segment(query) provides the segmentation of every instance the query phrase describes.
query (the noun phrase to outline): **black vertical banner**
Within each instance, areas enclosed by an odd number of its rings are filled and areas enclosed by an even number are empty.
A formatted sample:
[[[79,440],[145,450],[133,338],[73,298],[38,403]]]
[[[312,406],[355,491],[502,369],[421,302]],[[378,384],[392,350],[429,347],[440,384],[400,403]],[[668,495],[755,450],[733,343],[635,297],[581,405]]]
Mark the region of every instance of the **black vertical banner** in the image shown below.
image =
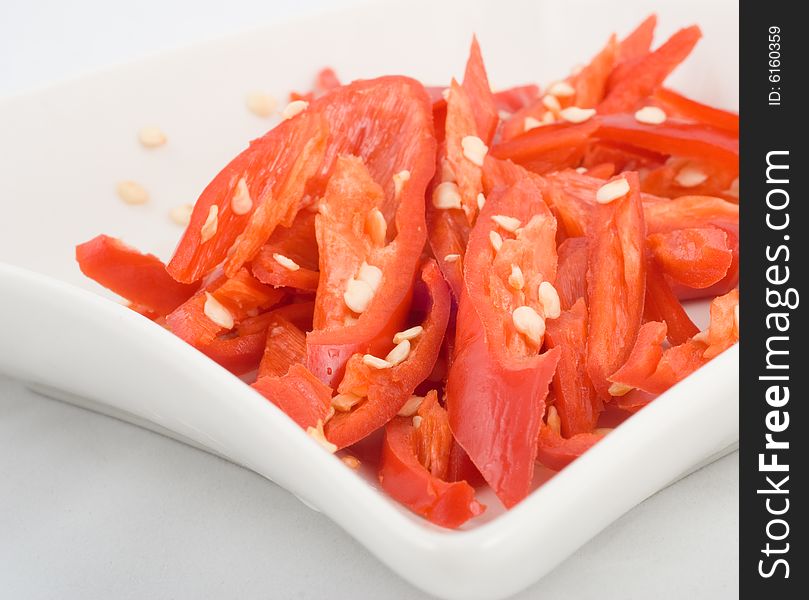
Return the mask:
[[[799,13],[804,5],[798,2],[745,0],[741,4],[741,166],[740,189],[741,221],[741,319],[740,586],[741,598],[783,600],[809,597],[806,523],[807,505],[806,490],[809,425],[807,414],[809,366],[805,361],[806,321],[802,304],[809,262],[809,234],[806,213],[809,166],[806,141],[808,100],[805,75],[809,59],[809,31]]]

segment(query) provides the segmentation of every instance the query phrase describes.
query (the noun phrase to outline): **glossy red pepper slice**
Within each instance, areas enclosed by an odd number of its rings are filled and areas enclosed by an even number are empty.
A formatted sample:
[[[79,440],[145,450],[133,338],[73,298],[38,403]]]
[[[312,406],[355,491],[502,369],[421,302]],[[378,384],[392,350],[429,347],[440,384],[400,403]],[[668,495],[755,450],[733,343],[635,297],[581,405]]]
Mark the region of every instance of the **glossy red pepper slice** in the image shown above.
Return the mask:
[[[558,268],[555,286],[560,298],[560,305],[563,310],[569,310],[581,298],[586,300],[587,296],[586,279],[588,260],[587,237],[573,237],[565,240],[558,246]]]
[[[304,332],[281,314],[275,314],[273,318],[268,320],[267,327],[266,340],[259,368],[258,377],[271,376],[281,376],[287,373],[292,365],[305,363],[306,353],[306,338]]]
[[[650,252],[664,273],[678,283],[687,287],[702,289],[718,283],[725,277],[732,263],[733,253],[727,244],[727,232],[715,227],[705,227],[701,228],[687,228],[648,235],[647,242]]]
[[[739,115],[735,113],[710,106],[704,104],[689,98],[673,90],[661,87],[654,92],[654,100],[664,109],[667,115],[682,119],[691,120],[738,135],[739,131]]]
[[[572,104],[581,108],[594,108],[603,100],[606,93],[609,77],[615,65],[618,51],[618,44],[615,36],[612,35],[602,50],[578,73],[571,77],[570,81],[575,91]]]
[[[479,44],[474,35],[472,41],[463,79],[462,85],[467,94],[475,120],[477,135],[485,143],[489,145],[493,137],[499,120],[495,99],[490,87]]]
[[[667,335],[666,323],[652,321],[643,324],[640,328],[633,347],[626,361],[609,379],[612,383],[610,393],[614,396],[621,396],[628,392],[630,387],[635,387],[628,383],[644,381],[652,376],[660,363],[663,353],[662,345]]]
[[[649,260],[647,264],[646,285],[646,293],[644,311],[644,321],[664,321],[667,327],[667,335],[669,342],[673,345],[680,345],[698,333],[698,328],[693,322],[672,290],[668,282],[658,266],[653,260]]]
[[[414,417],[397,417],[386,425],[379,476],[380,484],[387,493],[414,512],[443,527],[457,528],[470,519],[481,514],[487,508],[476,500],[474,489],[465,481],[447,482],[446,475],[452,439],[445,411],[437,402],[437,393],[433,391],[427,395],[418,412],[419,426],[414,427]]]
[[[175,281],[168,273],[162,261],[152,254],[144,254],[117,239],[104,235],[100,235],[76,247],[75,256],[82,273],[118,295],[139,306],[147,312],[153,312],[160,316],[165,316],[191,297],[195,293],[199,286],[195,284],[185,284]]]
[[[602,114],[630,111],[638,108],[638,104],[653,93],[665,80],[672,71],[689,55],[701,36],[700,27],[692,26],[680,30],[654,51],[637,60],[625,76],[614,82],[606,97],[597,109]]]
[[[587,353],[587,370],[593,384],[600,395],[606,398],[610,384],[607,379],[626,360],[641,324],[643,313],[646,278],[646,263],[644,251],[645,229],[643,210],[637,173],[625,172],[614,179],[625,179],[630,187],[627,194],[607,204],[595,206],[589,231],[588,283],[589,334]]]
[[[684,343],[664,350],[661,359],[651,376],[634,379],[628,376],[622,376],[619,383],[626,387],[639,388],[629,394],[639,391],[651,394],[661,394],[705,364],[708,360],[703,356],[707,347],[705,343],[692,338]],[[624,404],[628,409],[632,406],[638,408],[653,398],[641,395],[641,398],[631,397],[619,405]],[[614,378],[618,381],[617,373]]]
[[[451,300],[449,290],[434,261],[428,261],[421,271],[421,278],[429,298],[429,308],[425,319],[419,324],[424,328],[420,335],[409,341],[410,352],[404,361],[388,368],[379,369],[368,365],[361,354],[355,354],[349,361],[338,390],[342,394],[352,394],[363,399],[348,412],[339,412],[326,424],[325,431],[327,438],[341,449],[362,439],[392,419],[416,389],[432,372],[441,347],[449,317]],[[380,354],[383,358],[394,345],[388,338],[386,349]]]
[[[492,156],[501,159],[508,159],[536,173],[542,174],[578,165],[585,153],[588,140],[599,128],[598,122],[592,119],[579,124],[561,123],[547,125],[529,130],[494,146],[491,151]]]
[[[534,84],[526,84],[505,89],[494,93],[494,99],[497,110],[513,113],[518,111],[530,104],[539,96],[539,87]]]
[[[265,376],[259,377],[252,387],[277,406],[303,429],[310,427],[317,427],[318,422],[326,421],[331,411],[331,402],[332,390],[324,384],[301,364],[293,364],[284,376]]]
[[[587,310],[584,299],[580,297],[570,309],[563,311],[559,318],[547,321],[546,340],[547,348],[560,348],[560,358],[552,384],[555,398],[554,405],[560,418],[562,435],[567,438],[582,433],[590,433],[596,426],[603,405],[596,394],[587,374],[586,367],[587,325]]]
[[[514,505],[530,491],[539,424],[544,410],[544,400],[558,360],[559,350],[554,349],[538,356],[541,339],[529,339],[517,331],[512,320],[512,311],[519,306],[530,305],[538,315],[544,314],[538,298],[539,282],[554,282],[556,268],[555,221],[542,198],[542,193],[530,179],[524,179],[506,189],[494,190],[490,195],[470,236],[465,267],[466,290],[461,298],[457,320],[456,349],[447,384],[447,406],[451,426],[456,438],[506,507]],[[499,215],[513,217],[521,223],[520,233],[512,234],[497,225],[492,218]],[[513,273],[512,264],[520,268],[523,281],[522,290],[517,290],[508,282]],[[490,232],[498,233],[504,240],[496,251],[490,240]]]
[[[734,182],[738,177],[738,168],[729,169],[723,164],[685,158],[676,158],[672,157],[663,164],[650,169],[645,174],[642,180],[642,188],[644,192],[664,197],[674,198],[686,195],[697,195],[718,196],[731,202],[738,203],[738,189],[733,190]],[[680,182],[680,174],[686,170],[704,177],[704,182],[694,185],[683,186]]]
[[[644,57],[650,52],[651,47],[657,22],[656,14],[652,14],[643,21],[629,34],[618,44],[618,60],[622,62]]]
[[[710,307],[710,324],[707,339],[708,347],[703,356],[707,359],[713,358],[731,346],[739,340],[739,293],[737,288],[728,293],[713,300]]]
[[[543,421],[539,433],[537,460],[545,467],[558,471],[567,466],[602,439],[604,435],[600,433],[587,432],[574,435],[568,438],[563,437],[559,431]]]

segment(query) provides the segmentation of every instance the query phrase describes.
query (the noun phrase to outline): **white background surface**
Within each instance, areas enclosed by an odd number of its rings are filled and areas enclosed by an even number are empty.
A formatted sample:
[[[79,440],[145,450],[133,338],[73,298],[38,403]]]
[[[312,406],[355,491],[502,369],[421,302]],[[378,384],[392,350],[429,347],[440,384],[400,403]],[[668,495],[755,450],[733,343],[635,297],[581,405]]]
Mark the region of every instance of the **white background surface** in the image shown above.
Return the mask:
[[[0,598],[420,598],[424,596],[396,577],[326,518],[307,509],[288,493],[252,473],[143,430],[33,395],[14,382],[0,378]],[[659,494],[614,524],[519,598],[730,598],[738,596],[737,459],[735,453]],[[149,0],[125,3],[96,0],[0,0],[0,95],[14,94],[121,62],[335,4],[326,0],[292,2],[247,0],[180,2]]]

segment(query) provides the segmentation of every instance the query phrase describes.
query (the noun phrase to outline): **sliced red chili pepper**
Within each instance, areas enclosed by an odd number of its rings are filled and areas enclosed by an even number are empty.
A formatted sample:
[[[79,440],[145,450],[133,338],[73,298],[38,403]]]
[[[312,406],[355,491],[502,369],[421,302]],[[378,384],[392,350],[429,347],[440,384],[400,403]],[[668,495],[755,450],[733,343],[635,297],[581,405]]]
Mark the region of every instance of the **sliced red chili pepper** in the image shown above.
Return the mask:
[[[536,173],[542,174],[578,165],[584,154],[588,140],[599,128],[598,122],[592,119],[580,124],[559,123],[535,128],[494,146],[490,153],[496,158],[508,159]]]
[[[638,104],[653,93],[676,67],[689,55],[701,36],[700,27],[693,26],[680,30],[654,51],[640,58],[626,76],[614,82],[605,99],[598,107],[599,113],[604,114],[634,110]]]
[[[609,162],[603,162],[587,168],[585,173],[587,176],[602,179],[609,179],[618,171],[613,163]]]
[[[654,98],[661,106],[669,116],[690,120],[738,135],[739,131],[739,118],[738,114],[703,104],[670,89],[661,87],[655,91]]]
[[[732,190],[733,182],[738,176],[738,169],[729,169],[719,164],[683,158],[672,157],[663,164],[648,171],[642,179],[642,191],[659,196],[673,198],[685,195],[698,195],[719,196],[729,201],[738,203],[738,195]],[[692,186],[693,181],[687,181],[687,186],[682,185],[681,181],[682,173],[688,175],[689,171],[705,181]]]
[[[646,270],[644,251],[645,225],[637,173],[627,172],[613,179],[625,179],[629,185],[629,191],[626,195],[607,204],[599,205],[594,209],[589,233],[588,283],[589,333],[587,353],[587,370],[596,389],[603,398],[607,396],[609,385],[607,378],[626,360],[641,324],[644,302]]]
[[[450,451],[449,462],[446,480],[452,482],[465,481],[470,485],[475,488],[485,485],[485,480],[477,468],[462,447],[454,440]]]
[[[469,223],[473,222],[478,210],[477,205],[477,196],[482,190],[482,169],[465,155],[463,147],[463,140],[470,136],[477,136],[477,128],[476,117],[470,97],[466,89],[453,80],[450,88],[445,129],[446,159],[449,165],[460,192],[462,207]],[[442,176],[442,182],[447,179]]]
[[[339,380],[349,357],[358,352],[376,352],[385,345],[404,320],[416,271],[426,237],[424,214],[424,195],[435,169],[435,149],[429,100],[421,84],[404,77],[387,77],[380,79],[354,83],[330,92],[309,107],[322,102],[334,133],[324,164],[331,165],[337,154],[355,153],[362,158],[373,181],[384,189],[384,200],[379,209],[385,218],[388,233],[385,247],[378,250],[379,260],[376,266],[383,270],[383,276],[370,304],[355,321],[335,323],[327,328],[316,327],[307,337],[308,367],[322,380],[334,383]],[[399,193],[395,189],[394,176],[404,171],[410,175],[405,182],[401,177]],[[321,263],[321,286],[327,276]],[[339,194],[336,183],[330,183],[334,194]],[[355,123],[367,123],[367,127],[357,128]],[[339,256],[329,258],[339,263]]]
[[[680,299],[711,297],[727,293],[738,285],[739,279],[739,206],[716,197],[700,196],[683,196],[669,201],[644,203],[644,210],[649,234],[664,233],[680,229],[713,226],[721,229],[727,233],[727,246],[732,249],[733,259],[726,276],[718,283],[702,290],[677,286],[673,289]]]
[[[272,320],[268,321],[268,327],[266,335],[266,340],[259,368],[258,378],[266,376],[281,376],[286,374],[292,365],[305,363],[306,354],[306,340],[305,333],[295,325],[281,315],[276,314]]]
[[[587,294],[586,279],[588,260],[587,237],[576,237],[567,239],[558,246],[558,268],[555,286],[559,295],[561,308],[568,311],[581,298],[586,300]]]
[[[352,394],[363,399],[348,412],[339,412],[326,425],[325,432],[328,439],[340,448],[348,446],[362,439],[392,419],[414,392],[417,386],[430,375],[439,353],[449,317],[451,300],[449,290],[434,261],[428,261],[422,269],[421,278],[427,289],[431,304],[425,320],[421,324],[423,331],[409,342],[411,350],[404,361],[390,367],[380,369],[368,365],[361,354],[355,354],[348,362],[343,379],[337,390],[342,394]],[[386,352],[393,346],[389,337]]]
[[[494,93],[495,104],[497,109],[511,113],[517,112],[534,101],[539,96],[539,87],[534,84],[527,84],[505,89]]]
[[[663,352],[662,345],[667,335],[666,323],[653,321],[644,323],[640,328],[633,347],[626,361],[609,379],[613,384],[610,388],[610,393],[615,396],[621,396],[629,391],[625,386],[627,382],[633,382],[644,381],[653,375],[661,360]]]
[[[592,447],[603,438],[603,434],[590,432],[577,434],[569,438],[565,438],[558,432],[543,422],[539,434],[537,460],[546,467],[557,471],[561,470]]]
[[[644,321],[662,321],[666,323],[668,340],[673,345],[678,345],[683,343],[700,331],[690,318],[677,298],[659,267],[653,260],[649,260],[647,264],[646,283],[646,293],[644,311]]]
[[[596,107],[604,98],[606,92],[608,80],[615,64],[618,46],[615,36],[612,35],[602,50],[577,74],[571,78],[571,84],[575,90],[574,103],[576,107],[587,108]]]
[[[193,282],[207,274],[228,257],[228,271],[232,274],[245,261],[250,259],[267,240],[278,224],[290,225],[299,207],[307,179],[315,173],[322,159],[328,132],[328,123],[318,111],[305,111],[295,118],[287,120],[254,142],[223,169],[205,189],[195,205],[190,222],[167,268],[170,274],[178,281]],[[250,198],[250,206],[237,204],[237,212],[233,208],[233,199],[236,194],[243,198],[246,191]],[[231,247],[237,248],[228,256]]]
[[[739,340],[739,321],[738,317],[739,295],[738,288],[724,295],[717,297],[711,302],[710,311],[710,323],[707,342],[709,346],[704,353],[704,358],[710,359],[716,356],[731,346]]]
[[[234,278],[219,277],[198,292],[166,317],[166,326],[176,335],[197,348],[201,348],[213,342],[216,337],[226,331],[224,327],[210,318],[205,312],[205,305],[210,295],[228,311],[234,323],[250,316],[254,313],[277,304],[286,295],[283,290],[264,286],[245,269],[241,269]]]
[[[300,211],[291,227],[278,227],[253,260],[251,264],[251,271],[258,280],[268,285],[289,287],[305,291],[316,291],[319,282],[317,241],[315,235],[315,213],[310,211]],[[286,259],[292,260],[290,264]]]
[[[456,301],[460,298],[463,286],[463,260],[466,250],[470,227],[465,214],[461,211],[436,208],[430,202],[426,211],[430,246],[443,274],[450,286]]]
[[[652,14],[643,21],[628,35],[624,39],[620,41],[618,48],[618,60],[623,61],[644,57],[649,54],[651,47],[657,22],[656,14]]]
[[[596,426],[603,404],[597,396],[586,372],[587,318],[587,309],[583,298],[579,298],[571,308],[562,312],[559,318],[547,321],[546,342],[548,348],[560,347],[560,357],[552,385],[555,396],[554,406],[556,407],[561,423],[561,433],[568,438],[581,433],[590,433]]]
[[[76,247],[75,257],[83,274],[120,296],[141,307],[147,312],[153,312],[160,316],[170,313],[195,293],[199,285],[178,283],[168,273],[165,266],[160,259],[151,254],[144,254],[117,239],[104,235],[100,235]]]
[[[262,376],[251,386],[273,403],[297,423],[301,428],[316,427],[318,422],[326,421],[331,411],[331,402],[332,390],[324,384],[301,364],[293,364],[284,376]]]
[[[462,85],[467,94],[475,120],[477,136],[489,145],[494,135],[498,120],[498,114],[494,96],[491,90],[477,38],[473,36]]]
[[[465,265],[466,291],[461,297],[457,321],[456,349],[447,384],[447,405],[451,426],[459,442],[503,503],[511,507],[530,491],[539,423],[544,410],[544,400],[558,360],[559,350],[553,349],[542,355],[537,354],[542,342],[541,335],[528,339],[515,328],[511,314],[517,307],[530,306],[537,315],[544,315],[537,293],[541,281],[554,282],[556,268],[555,221],[542,198],[542,193],[531,180],[525,179],[506,189],[496,189],[490,195],[470,236]],[[511,216],[521,223],[520,233],[512,234],[497,226],[492,217]],[[497,233],[504,239],[498,251],[491,245],[490,232]],[[514,289],[522,279],[522,289]],[[519,268],[517,279],[513,266]]]
[[[631,170],[638,171],[642,170],[657,169],[667,161],[667,155],[620,143],[602,140],[597,140],[590,143],[583,159],[582,165],[588,169],[604,163],[613,163],[616,172]]]
[[[738,173],[739,147],[738,137],[718,129],[711,128],[701,124],[680,122],[669,119],[664,124],[652,125],[639,122],[632,115],[622,114],[601,116],[598,121],[600,126],[595,134],[598,138],[619,143],[627,144],[659,153],[692,158],[715,163],[730,172]]]
[[[727,246],[727,232],[715,227],[677,229],[670,232],[649,235],[647,239],[648,247],[663,272],[677,282],[687,287],[702,289],[715,284],[723,279],[731,265],[733,257],[732,249]]]
[[[635,380],[624,376],[619,383],[627,387],[635,387],[644,392],[651,394],[658,394],[662,393],[686,377],[705,364],[707,360],[703,355],[707,347],[704,342],[692,339],[684,343],[667,349],[662,353],[662,357],[653,374],[647,377]],[[634,398],[632,403],[628,402],[623,403],[625,408],[629,408],[632,404],[639,405],[648,397]]]
[[[413,418],[397,417],[386,426],[379,477],[382,487],[393,497],[414,512],[443,527],[457,528],[471,518],[479,515],[487,508],[475,499],[475,491],[466,481],[446,482],[446,465],[449,455],[452,438],[445,411],[437,402],[437,395],[435,391],[429,393],[419,410],[418,417],[421,421],[418,427],[413,426]]]

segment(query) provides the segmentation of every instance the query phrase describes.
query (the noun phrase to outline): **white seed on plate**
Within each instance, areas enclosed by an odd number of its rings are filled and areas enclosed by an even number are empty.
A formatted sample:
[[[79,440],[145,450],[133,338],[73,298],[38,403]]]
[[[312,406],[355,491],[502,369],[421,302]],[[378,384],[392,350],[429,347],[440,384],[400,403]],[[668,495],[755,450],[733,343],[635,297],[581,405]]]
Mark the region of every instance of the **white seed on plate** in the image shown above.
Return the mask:
[[[546,319],[555,319],[559,317],[561,313],[560,299],[556,289],[549,281],[544,281],[540,283],[538,290],[538,297],[543,309],[543,312]]]
[[[478,193],[478,194],[476,199],[479,212],[481,210],[482,210],[485,205],[486,200],[485,196],[482,192]]]
[[[485,157],[488,151],[488,148],[480,138],[476,136],[466,136],[461,139],[461,144],[464,156],[472,163],[478,166],[483,166]]]
[[[543,125],[543,122],[538,119],[534,117],[529,116],[524,119],[524,131],[529,131]]]
[[[550,406],[547,412],[548,412],[546,420],[548,426],[557,434],[561,434],[561,420],[558,414],[558,412],[555,406]]]
[[[418,410],[424,399],[423,397],[416,395],[411,395],[396,415],[404,417],[410,417],[415,415]]]
[[[502,247],[503,241],[502,237],[495,231],[490,231],[489,236],[490,242],[495,252],[499,252]]]
[[[135,205],[145,204],[149,199],[149,195],[145,188],[136,182],[129,180],[118,182],[116,188],[117,194],[126,204]]]
[[[375,294],[381,283],[383,274],[380,268],[363,262],[358,272],[357,279],[368,284]]]
[[[601,204],[608,204],[624,196],[629,193],[630,189],[628,181],[624,178],[618,178],[603,185],[596,191],[596,201]]]
[[[630,386],[621,383],[612,383],[608,389],[608,393],[612,396],[616,397],[623,396],[630,392],[634,388]]]
[[[664,123],[666,121],[667,117],[666,113],[661,108],[654,106],[646,106],[636,111],[634,115],[636,120],[641,123],[655,125]]]
[[[336,410],[342,412],[349,412],[353,407],[364,399],[364,397],[351,393],[341,393],[343,394],[338,394],[331,399],[331,406]]]
[[[521,227],[521,221],[517,218],[505,215],[492,215],[491,218],[497,225],[506,231],[513,233]]]
[[[565,81],[560,81],[551,85],[548,91],[548,93],[554,96],[559,97],[570,97],[575,94],[575,90],[573,86],[569,83]]]
[[[146,126],[141,129],[138,134],[138,138],[141,144],[142,145],[147,148],[155,148],[163,145],[167,142],[167,138],[164,132],[155,126]]]
[[[580,174],[584,174],[587,173],[588,169],[585,167],[577,167],[575,170],[576,172]]]
[[[388,361],[375,356],[366,353],[363,357],[362,362],[366,365],[373,368],[378,369],[383,369],[390,368],[392,365]]]
[[[231,314],[212,294],[205,292],[204,314],[215,324],[225,329],[229,330],[233,328],[234,324],[234,320]]]
[[[687,165],[680,169],[674,179],[679,186],[686,188],[694,187],[702,184],[708,179],[708,175],[698,168],[690,165]]]
[[[254,91],[247,94],[245,98],[245,102],[248,109],[257,116],[262,117],[270,117],[276,109],[277,105],[276,99],[265,93],[257,91]]]
[[[365,311],[373,299],[374,294],[374,290],[367,282],[355,279],[350,279],[347,284],[343,297],[346,306],[352,311],[356,313],[361,313]]]
[[[295,261],[290,258],[279,253],[273,253],[272,257],[277,263],[286,269],[290,271],[296,271],[300,269],[300,267]]]
[[[387,224],[383,214],[378,208],[374,207],[368,213],[366,217],[365,228],[373,244],[377,246],[384,246],[386,240]]]
[[[508,278],[508,282],[511,287],[516,290],[522,290],[525,284],[525,279],[522,271],[520,267],[516,264],[512,264],[510,274]]]
[[[405,183],[409,180],[411,175],[409,170],[403,170],[393,175],[394,188],[395,196],[397,197],[400,195]]]
[[[308,108],[309,104],[307,101],[301,100],[296,100],[291,102],[283,109],[282,114],[283,119],[290,119],[294,117]]]
[[[316,427],[309,426],[306,431],[308,435],[321,445],[324,449],[333,454],[337,451],[337,446],[329,441],[326,437],[323,428],[323,420],[318,419]]]
[[[572,123],[582,123],[590,119],[596,114],[596,110],[591,108],[582,108],[574,106],[570,106],[560,111],[560,116],[566,121]]]
[[[397,365],[407,359],[411,350],[411,345],[409,340],[405,339],[398,343],[388,354],[384,359],[393,366]]]
[[[420,336],[423,332],[423,326],[418,325],[397,333],[393,336],[393,343],[398,344],[403,341],[408,340],[412,340]]]
[[[440,209],[460,209],[462,205],[460,191],[456,183],[449,181],[444,181],[435,188],[432,199],[434,207]]]
[[[243,176],[238,182],[235,190],[231,199],[231,208],[234,214],[241,216],[249,213],[252,209],[253,203],[247,184],[246,180]]]
[[[512,319],[515,329],[522,334],[536,346],[540,346],[545,332],[545,321],[531,306],[520,306],[512,311]]]
[[[422,422],[422,417],[417,415],[413,417],[412,422],[413,427],[417,429],[419,428]]]
[[[203,225],[200,230],[201,242],[204,243],[211,239],[216,234],[218,226],[218,206],[214,204],[209,208],[209,212]]]
[[[361,465],[361,461],[353,455],[346,455],[342,457],[341,456],[341,460],[345,465],[354,470],[358,469]]]
[[[452,253],[453,254],[448,254],[444,256],[444,262],[448,263],[452,263],[456,262],[461,258],[460,254]]]
[[[170,209],[169,214],[170,217],[173,222],[179,225],[186,226],[190,221],[193,210],[193,205],[189,204],[181,204]]]
[[[559,112],[561,109],[561,105],[557,97],[553,95],[545,95],[542,100],[543,106],[548,110],[554,112]]]

